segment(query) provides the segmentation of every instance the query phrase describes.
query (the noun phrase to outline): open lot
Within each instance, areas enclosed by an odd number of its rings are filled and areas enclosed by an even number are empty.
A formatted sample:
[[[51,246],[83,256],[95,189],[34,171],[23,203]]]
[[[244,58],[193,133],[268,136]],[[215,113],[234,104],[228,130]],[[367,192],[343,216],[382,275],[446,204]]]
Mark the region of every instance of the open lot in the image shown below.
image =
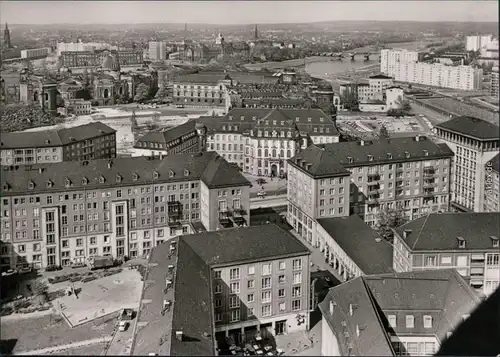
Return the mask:
[[[286,194],[287,190],[287,180],[278,178],[261,177],[252,175],[246,173],[242,173],[252,184],[250,191],[250,197],[257,197],[257,192],[264,191],[268,195],[273,195]],[[258,179],[265,180],[265,183],[258,183]]]
[[[120,273],[85,283],[77,282],[72,285],[76,290],[81,289],[77,295],[64,296],[58,299],[54,302],[54,306],[59,310],[72,326],[76,326],[93,320],[112,313],[116,313],[124,308],[131,308],[137,311],[139,304],[142,291],[142,283],[140,275],[137,270],[125,270]],[[54,285],[60,285],[62,289],[72,283],[64,282]]]
[[[429,132],[429,128],[421,122],[418,117],[412,117],[396,118],[379,115],[374,115],[372,120],[369,117],[361,116],[340,117],[337,121],[337,125],[349,132],[357,133],[375,137],[378,135],[381,126],[384,125],[390,135],[394,137],[401,136],[406,136],[418,134],[426,134]]]
[[[34,318],[12,319],[2,318],[0,322],[1,329],[2,341],[11,340],[13,344],[11,353],[16,353],[73,343],[92,339],[96,339],[108,336],[113,332],[116,322],[116,315],[101,318],[95,320],[90,323],[74,328],[69,327],[62,317],[58,315],[50,315]]]

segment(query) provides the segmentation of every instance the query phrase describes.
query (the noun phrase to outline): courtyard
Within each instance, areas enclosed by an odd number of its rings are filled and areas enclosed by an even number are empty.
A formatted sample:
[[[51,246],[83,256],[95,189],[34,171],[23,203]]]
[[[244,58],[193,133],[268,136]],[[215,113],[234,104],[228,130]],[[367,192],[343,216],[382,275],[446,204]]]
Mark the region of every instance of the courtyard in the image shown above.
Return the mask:
[[[251,182],[252,186],[250,189],[250,198],[257,197],[257,193],[264,191],[267,196],[272,195],[279,195],[286,194],[287,190],[287,180],[283,178],[273,177],[275,178],[257,176],[246,173],[242,173],[244,177],[248,179]]]

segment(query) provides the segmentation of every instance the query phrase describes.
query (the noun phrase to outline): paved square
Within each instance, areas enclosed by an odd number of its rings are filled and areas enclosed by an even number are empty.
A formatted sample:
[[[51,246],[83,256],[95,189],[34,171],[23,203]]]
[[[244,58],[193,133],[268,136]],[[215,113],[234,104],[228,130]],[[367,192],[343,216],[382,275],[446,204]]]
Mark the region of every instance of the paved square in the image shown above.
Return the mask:
[[[132,308],[138,311],[143,284],[138,270],[129,270],[127,269],[117,274],[85,283],[78,282],[73,285],[76,289],[81,288],[77,298],[73,294],[69,296],[65,296],[54,301],[54,305],[69,322],[73,327],[93,320],[94,319],[116,312],[124,308]],[[62,288],[72,283],[65,284]]]

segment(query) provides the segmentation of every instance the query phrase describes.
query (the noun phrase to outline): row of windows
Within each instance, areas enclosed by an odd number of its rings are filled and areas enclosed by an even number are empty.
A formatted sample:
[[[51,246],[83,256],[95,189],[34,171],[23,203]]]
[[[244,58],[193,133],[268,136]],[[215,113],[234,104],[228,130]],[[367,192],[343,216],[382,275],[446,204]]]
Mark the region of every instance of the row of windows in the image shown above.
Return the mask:
[[[409,329],[414,328],[415,326],[415,319],[413,315],[406,315],[405,318],[405,327]],[[428,329],[432,328],[432,324],[433,320],[432,316],[428,315],[424,315],[423,318],[423,326]],[[388,315],[388,321],[391,328],[396,329],[397,327],[397,319],[396,315]]]
[[[270,275],[272,272],[272,263],[262,263],[261,266],[261,275]],[[236,280],[240,279],[240,268],[230,268],[230,280]],[[297,258],[292,261],[292,270],[296,271],[298,270],[302,270],[302,258]],[[255,275],[255,265],[250,265],[247,269],[247,275]],[[278,261],[278,270],[286,270],[286,261]],[[215,279],[221,279],[221,271],[215,271]]]
[[[233,323],[240,321],[241,317],[241,313],[240,309],[229,310],[229,322]],[[261,317],[268,317],[272,315],[272,309],[271,305],[263,305],[261,308]],[[292,300],[292,311],[301,311],[301,300]],[[247,307],[247,317],[250,318],[255,317],[254,307]],[[223,314],[215,311],[214,317],[216,322],[223,322]],[[286,312],[286,302],[280,302],[279,307],[279,312]]]

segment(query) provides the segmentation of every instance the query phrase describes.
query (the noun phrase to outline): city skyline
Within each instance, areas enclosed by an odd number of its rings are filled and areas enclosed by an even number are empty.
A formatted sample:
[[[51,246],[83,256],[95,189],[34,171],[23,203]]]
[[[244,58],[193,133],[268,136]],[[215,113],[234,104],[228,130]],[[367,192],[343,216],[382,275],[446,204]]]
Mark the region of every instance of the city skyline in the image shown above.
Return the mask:
[[[185,1],[157,2],[145,1],[137,2],[109,1],[95,2],[91,1],[79,2],[69,1],[65,2],[43,1],[1,1],[0,6],[2,23],[47,25],[52,24],[134,24],[161,23],[188,23],[229,25],[240,24],[280,24],[337,21],[402,21],[441,22],[445,13],[447,22],[498,22],[498,3],[494,1],[452,1],[454,7],[450,7],[450,1],[395,1],[375,2],[359,1],[353,2],[331,1],[295,1],[260,1],[256,2],[242,1],[223,1],[191,2]]]

